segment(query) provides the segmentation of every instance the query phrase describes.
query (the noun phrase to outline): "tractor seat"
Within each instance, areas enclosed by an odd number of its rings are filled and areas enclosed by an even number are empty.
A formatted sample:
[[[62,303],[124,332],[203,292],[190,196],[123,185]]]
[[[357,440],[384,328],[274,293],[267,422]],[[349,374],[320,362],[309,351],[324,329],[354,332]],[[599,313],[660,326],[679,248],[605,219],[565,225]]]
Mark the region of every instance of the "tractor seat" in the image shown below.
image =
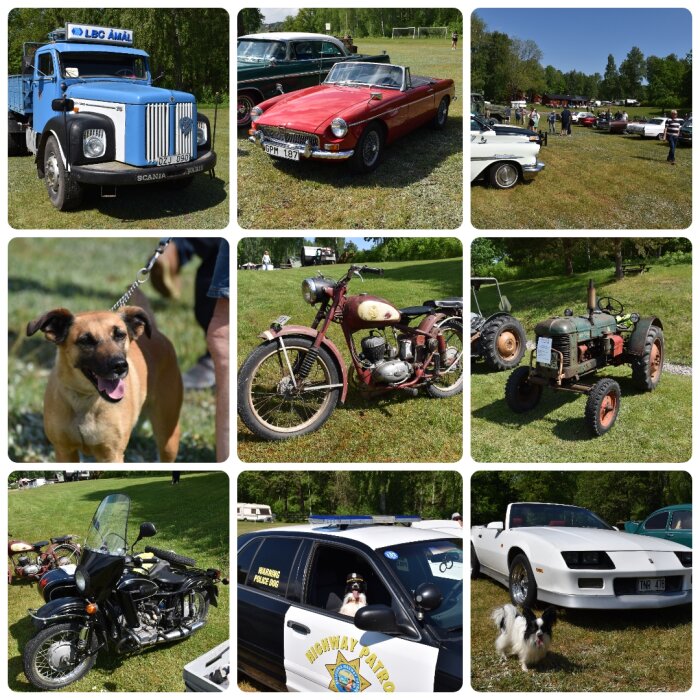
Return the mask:
[[[32,542],[32,546],[36,548],[39,548],[45,546],[49,544],[49,541],[41,541],[33,543]]]
[[[72,536],[61,536],[57,537],[54,537],[50,539],[51,543],[54,544],[60,544],[64,543],[69,542],[72,540]]]
[[[448,308],[463,309],[463,297],[450,297],[444,299],[432,300],[424,301],[423,304],[427,306],[443,308]]]
[[[434,307],[426,305],[421,306],[417,306],[407,307],[399,310],[402,316],[406,317],[411,318],[431,313],[436,309]]]

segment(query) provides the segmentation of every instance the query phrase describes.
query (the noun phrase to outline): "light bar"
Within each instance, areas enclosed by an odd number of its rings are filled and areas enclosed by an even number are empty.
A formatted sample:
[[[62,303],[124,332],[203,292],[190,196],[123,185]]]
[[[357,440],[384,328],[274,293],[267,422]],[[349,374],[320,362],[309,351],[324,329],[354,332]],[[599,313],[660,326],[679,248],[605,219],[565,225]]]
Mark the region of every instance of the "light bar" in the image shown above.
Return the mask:
[[[416,515],[311,515],[308,519],[310,523],[315,524],[340,525],[351,525],[406,524],[421,521],[420,517]]]
[[[133,45],[133,31],[128,29],[122,29],[80,24],[66,23],[66,41],[114,44],[119,45]]]

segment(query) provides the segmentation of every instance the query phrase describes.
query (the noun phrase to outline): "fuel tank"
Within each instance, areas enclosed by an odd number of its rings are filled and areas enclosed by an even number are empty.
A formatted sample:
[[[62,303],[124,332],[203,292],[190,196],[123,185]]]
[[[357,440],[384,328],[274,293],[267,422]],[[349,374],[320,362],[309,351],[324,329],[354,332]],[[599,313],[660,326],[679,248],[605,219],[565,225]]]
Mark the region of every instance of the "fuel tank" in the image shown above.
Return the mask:
[[[401,312],[389,302],[384,299],[366,294],[362,294],[347,298],[343,311],[342,326],[353,332],[363,329],[378,328],[399,323],[401,318]]]
[[[21,541],[10,541],[8,544],[8,550],[10,555],[17,553],[32,551],[34,550],[34,546],[29,543]]]

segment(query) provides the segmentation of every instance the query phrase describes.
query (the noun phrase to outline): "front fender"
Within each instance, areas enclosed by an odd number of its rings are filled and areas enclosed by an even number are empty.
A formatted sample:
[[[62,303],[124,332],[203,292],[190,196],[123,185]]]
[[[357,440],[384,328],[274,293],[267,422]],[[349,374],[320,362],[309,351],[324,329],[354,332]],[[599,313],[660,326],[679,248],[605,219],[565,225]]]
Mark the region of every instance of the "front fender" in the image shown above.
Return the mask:
[[[258,337],[270,342],[274,341],[277,337],[285,337],[292,336],[309,338],[315,340],[318,334],[316,330],[305,326],[297,325],[290,325],[282,327],[279,331],[271,329],[262,332]],[[340,398],[340,403],[344,404],[346,399],[348,387],[348,377],[347,368],[341,354],[336,346],[332,341],[325,337],[320,345],[330,352],[340,373],[343,386]]]
[[[627,353],[636,356],[642,356],[647,336],[651,326],[657,326],[663,330],[662,322],[656,317],[643,317],[636,325],[628,341]]]
[[[28,610],[29,614],[32,618],[35,628],[39,630],[56,623],[73,619],[86,620],[88,615],[85,609],[86,603],[83,598],[73,597],[54,599],[37,610]]]

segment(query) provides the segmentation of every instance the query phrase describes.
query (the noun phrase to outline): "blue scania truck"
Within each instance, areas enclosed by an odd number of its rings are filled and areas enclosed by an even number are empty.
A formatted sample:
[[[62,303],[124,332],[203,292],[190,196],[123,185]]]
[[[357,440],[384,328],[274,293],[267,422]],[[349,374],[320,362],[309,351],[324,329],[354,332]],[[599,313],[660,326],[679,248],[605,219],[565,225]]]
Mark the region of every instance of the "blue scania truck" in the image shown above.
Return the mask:
[[[98,185],[103,196],[115,196],[117,186],[164,182],[177,189],[187,186],[196,174],[214,170],[217,156],[212,149],[213,134],[207,117],[198,113],[194,96],[184,92],[154,87],[147,52],[133,48],[133,30],[68,23],[66,27],[50,32],[48,43],[24,43],[21,75],[9,76],[8,97],[9,155],[22,155],[28,151],[35,156],[38,177],[44,180],[51,203],[59,210],[70,210],[79,206],[84,185]]]

